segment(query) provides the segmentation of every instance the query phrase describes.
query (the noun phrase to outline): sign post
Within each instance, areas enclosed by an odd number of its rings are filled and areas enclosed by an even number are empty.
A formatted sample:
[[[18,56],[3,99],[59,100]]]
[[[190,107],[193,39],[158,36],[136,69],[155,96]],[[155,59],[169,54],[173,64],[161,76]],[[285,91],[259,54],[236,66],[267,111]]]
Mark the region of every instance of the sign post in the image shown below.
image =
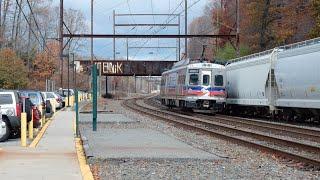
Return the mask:
[[[75,104],[76,108],[75,106],[76,114],[76,136],[78,139],[79,135],[79,100],[78,91],[79,90],[75,89]]]
[[[92,89],[93,99],[92,103],[93,111],[92,109],[93,117],[93,131],[97,131],[97,65],[95,64],[93,65],[92,78],[92,82],[93,80],[92,85],[93,86]]]

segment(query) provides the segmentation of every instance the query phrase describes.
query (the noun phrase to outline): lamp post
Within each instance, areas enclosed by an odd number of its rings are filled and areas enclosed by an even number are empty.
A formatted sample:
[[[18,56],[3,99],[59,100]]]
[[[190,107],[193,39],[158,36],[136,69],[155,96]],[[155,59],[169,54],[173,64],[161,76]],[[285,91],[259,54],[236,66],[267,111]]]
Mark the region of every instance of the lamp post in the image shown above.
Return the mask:
[[[68,68],[67,75],[67,79],[68,83],[67,81],[68,93],[67,91],[68,95],[68,103],[67,107],[70,107],[70,58],[68,55]]]
[[[73,74],[73,78],[74,88],[76,88],[76,71],[75,58],[75,54],[74,53],[70,53],[72,56],[72,60]]]
[[[67,91],[68,90],[67,94],[68,104],[67,102],[67,107],[70,107],[70,80],[69,75],[70,71],[69,73],[70,67],[69,69],[70,63],[70,59],[69,54],[65,54],[61,56],[63,57],[61,58],[65,57],[68,58],[68,66],[67,77],[68,75],[67,79],[68,83],[67,81],[67,89],[68,87]]]

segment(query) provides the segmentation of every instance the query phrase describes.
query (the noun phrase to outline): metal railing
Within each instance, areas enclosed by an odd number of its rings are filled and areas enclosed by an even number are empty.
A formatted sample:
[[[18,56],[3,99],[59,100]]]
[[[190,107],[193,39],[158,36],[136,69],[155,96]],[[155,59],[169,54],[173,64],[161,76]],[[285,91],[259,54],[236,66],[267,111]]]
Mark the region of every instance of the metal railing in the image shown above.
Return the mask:
[[[229,64],[246,60],[252,59],[252,58],[264,56],[272,53],[275,49],[282,50],[290,50],[307,46],[318,44],[320,44],[320,37],[318,38],[312,39],[300,42],[287,45],[276,47],[272,49],[257,53],[242,57],[230,60],[229,60],[227,64]]]

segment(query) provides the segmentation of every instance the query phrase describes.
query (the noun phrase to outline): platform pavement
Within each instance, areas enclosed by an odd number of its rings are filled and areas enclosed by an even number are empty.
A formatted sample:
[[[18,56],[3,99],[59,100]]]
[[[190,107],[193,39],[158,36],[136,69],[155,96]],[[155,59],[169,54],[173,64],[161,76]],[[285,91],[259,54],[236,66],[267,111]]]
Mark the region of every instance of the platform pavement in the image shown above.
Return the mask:
[[[77,157],[75,146],[73,130],[73,122],[74,112],[68,111],[62,111],[57,113],[40,142],[36,148],[25,148],[17,147],[3,148],[0,152],[0,179],[21,180],[29,179],[36,180],[46,180],[55,179],[81,180],[82,177]]]

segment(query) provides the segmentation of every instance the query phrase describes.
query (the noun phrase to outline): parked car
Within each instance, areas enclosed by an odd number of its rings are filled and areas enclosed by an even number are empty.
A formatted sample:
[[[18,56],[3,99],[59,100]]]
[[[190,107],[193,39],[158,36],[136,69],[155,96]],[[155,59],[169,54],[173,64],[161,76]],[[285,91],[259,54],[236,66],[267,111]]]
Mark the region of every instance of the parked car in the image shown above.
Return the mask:
[[[5,121],[2,120],[1,106],[0,109],[0,142],[6,141],[9,138],[10,132],[9,126],[7,125]]]
[[[63,97],[57,92],[55,92],[54,93],[56,96],[57,98],[58,96],[59,102],[61,102],[61,109],[63,106]]]
[[[39,91],[21,91],[21,95],[25,97],[28,97],[31,101],[38,109],[41,113],[41,115],[42,117],[45,113],[45,101],[43,96],[41,92]]]
[[[42,92],[43,98],[44,96],[45,101],[48,100],[50,101],[51,105],[55,105],[56,109],[61,109],[62,107],[62,98],[59,96],[54,92]]]
[[[8,90],[2,90],[0,91],[0,95],[1,117],[2,120],[1,125],[2,133],[0,133],[0,140],[1,142],[6,141],[9,137],[10,135],[15,136],[19,134],[20,130],[20,120],[22,107],[22,103],[21,103],[18,91]]]
[[[60,89],[56,92],[62,97],[62,104],[64,108],[66,105],[65,103],[67,99],[68,95],[68,89]],[[74,90],[73,89],[69,89],[69,96],[73,96],[74,94]]]
[[[37,105],[33,104],[28,96],[27,97],[25,93],[24,95],[20,93],[20,96],[21,102],[25,101],[25,106],[26,106],[25,110],[27,114],[27,121],[29,122],[31,119],[33,114],[33,127],[36,128],[40,126],[41,124],[40,119],[41,121],[41,112],[38,108]]]

